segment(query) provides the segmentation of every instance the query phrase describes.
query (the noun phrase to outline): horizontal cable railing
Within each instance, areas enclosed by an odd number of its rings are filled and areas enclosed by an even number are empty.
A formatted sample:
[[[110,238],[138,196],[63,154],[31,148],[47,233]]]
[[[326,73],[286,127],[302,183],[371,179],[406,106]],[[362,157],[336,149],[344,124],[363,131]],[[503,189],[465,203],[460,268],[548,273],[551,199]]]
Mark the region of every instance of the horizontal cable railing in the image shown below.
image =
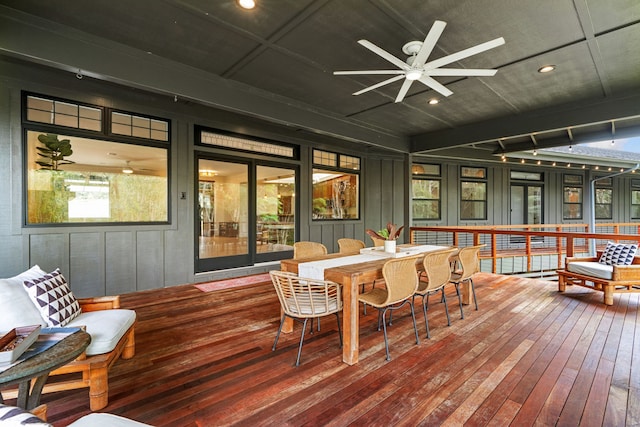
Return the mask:
[[[586,256],[590,253],[589,245],[593,240],[596,249],[602,249],[608,241],[623,242],[638,242],[640,238],[640,223],[604,223],[596,225],[596,233],[589,233],[587,224],[519,225],[500,225],[488,227],[480,226],[454,226],[410,227],[410,242],[416,244],[447,245],[461,247],[482,244],[486,247],[480,252],[481,270],[502,274],[535,274],[546,275],[562,267],[567,256]]]

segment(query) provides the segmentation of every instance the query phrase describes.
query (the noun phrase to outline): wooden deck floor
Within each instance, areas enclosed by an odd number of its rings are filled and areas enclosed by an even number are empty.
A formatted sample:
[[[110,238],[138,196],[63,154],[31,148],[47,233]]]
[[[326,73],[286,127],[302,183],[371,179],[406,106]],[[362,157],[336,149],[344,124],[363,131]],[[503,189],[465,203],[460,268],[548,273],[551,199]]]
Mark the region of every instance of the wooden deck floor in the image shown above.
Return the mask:
[[[416,346],[408,312],[398,311],[390,328],[391,362],[386,362],[382,333],[375,329],[375,309],[361,319],[359,364],[350,367],[342,363],[334,317],[322,321],[322,330],[305,341],[300,368],[293,367],[300,328],[281,338],[277,352],[270,351],[279,321],[279,305],[270,283],[235,289],[205,293],[189,285],[124,295],[121,304],[138,312],[137,356],[129,361],[119,361],[112,370],[110,384],[110,404],[105,410],[157,426],[206,426],[239,425],[253,426],[438,425],[495,425],[640,426],[640,331],[638,313],[639,295],[616,295],[611,308],[602,304],[602,294],[575,287],[560,295],[554,282],[479,273],[475,282],[481,310],[465,309],[466,319],[460,319],[456,298],[449,298],[452,326],[447,328],[443,304],[432,297],[429,320],[433,338],[426,340],[421,311],[417,311],[422,343]],[[49,421],[61,427],[89,412],[87,389],[44,395],[43,402],[49,406]]]

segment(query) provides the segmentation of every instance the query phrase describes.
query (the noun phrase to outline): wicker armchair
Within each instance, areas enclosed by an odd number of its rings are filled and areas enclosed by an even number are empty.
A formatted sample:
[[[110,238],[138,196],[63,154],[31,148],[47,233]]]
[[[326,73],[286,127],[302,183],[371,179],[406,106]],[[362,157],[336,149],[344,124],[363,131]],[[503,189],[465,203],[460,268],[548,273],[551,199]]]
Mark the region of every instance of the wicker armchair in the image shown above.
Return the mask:
[[[329,281],[318,280],[307,278],[299,278],[296,274],[282,271],[270,271],[271,278],[283,311],[281,322],[272,348],[274,352],[286,317],[302,322],[303,324],[297,357],[295,365],[299,366],[305,331],[308,320],[334,314],[336,315],[340,344],[342,348],[342,335],[340,325],[339,313],[342,309],[342,292],[339,284]]]
[[[294,259],[298,259],[314,257],[323,255],[327,254],[327,248],[323,244],[315,242],[306,241],[294,242]]]
[[[476,310],[478,310],[478,305],[474,286],[472,276],[479,271],[480,264],[479,263],[479,255],[480,249],[486,245],[478,245],[466,247],[460,249],[457,257],[456,264],[459,264],[459,268],[455,268],[451,275],[451,282],[456,286],[457,292],[460,284],[466,281],[469,281],[471,288]],[[461,307],[461,313],[462,311],[462,305]]]
[[[342,238],[338,240],[339,252],[342,254],[359,254],[361,249],[365,248],[365,243],[360,240],[348,238]]]
[[[423,255],[417,255],[415,256],[391,259],[384,264],[383,269],[383,275],[386,284],[386,288],[374,288],[370,291],[359,295],[358,299],[362,302],[370,305],[378,309],[379,313],[378,326],[379,331],[381,322],[383,326],[386,355],[386,361],[391,360],[389,350],[387,334],[387,325],[385,317],[388,310],[397,310],[408,303],[410,307],[416,339],[416,344],[419,344],[419,340],[414,310],[413,297],[418,285],[418,280],[416,263]]]
[[[428,323],[427,313],[428,299],[430,294],[441,291],[442,295],[442,301],[444,302],[448,325],[451,325],[448,309],[446,297],[444,290],[445,286],[450,283],[451,271],[450,257],[458,250],[456,247],[442,250],[429,252],[425,255],[423,262],[424,270],[420,275],[419,285],[413,297],[418,296],[422,297],[423,308],[427,337],[430,338],[430,333]],[[458,288],[456,287],[461,312],[462,314],[462,300]]]

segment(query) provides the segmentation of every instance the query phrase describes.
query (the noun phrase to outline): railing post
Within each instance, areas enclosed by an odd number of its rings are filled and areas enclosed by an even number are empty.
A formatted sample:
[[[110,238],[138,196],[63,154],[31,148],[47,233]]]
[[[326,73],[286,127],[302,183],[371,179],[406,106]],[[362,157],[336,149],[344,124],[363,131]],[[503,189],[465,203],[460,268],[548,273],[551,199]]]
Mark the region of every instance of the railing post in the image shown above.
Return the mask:
[[[530,234],[526,234],[525,239],[525,254],[527,258],[527,271],[532,271],[532,263],[531,242],[531,236]]]
[[[454,231],[453,234],[453,240],[452,245],[457,247],[458,245],[459,239],[459,235],[457,231]]]
[[[567,236],[566,239],[566,256],[569,257],[573,257],[574,255],[574,241],[573,236]]]
[[[492,266],[492,273],[496,274],[497,270],[497,249],[496,234],[492,232],[491,237],[491,246]]]

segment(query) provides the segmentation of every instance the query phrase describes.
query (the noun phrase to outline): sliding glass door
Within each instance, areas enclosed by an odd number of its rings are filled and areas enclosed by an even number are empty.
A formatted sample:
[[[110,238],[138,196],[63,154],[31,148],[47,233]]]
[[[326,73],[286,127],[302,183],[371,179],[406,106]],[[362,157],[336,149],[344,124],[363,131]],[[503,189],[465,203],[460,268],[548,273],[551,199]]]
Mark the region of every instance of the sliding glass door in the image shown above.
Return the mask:
[[[197,179],[196,232],[197,239],[196,272],[200,272],[252,265],[256,263],[291,258],[297,229],[296,218],[297,207],[295,194],[296,182],[296,169],[275,164],[258,164],[254,160],[234,159],[218,159],[203,155],[197,162],[198,175]]]

